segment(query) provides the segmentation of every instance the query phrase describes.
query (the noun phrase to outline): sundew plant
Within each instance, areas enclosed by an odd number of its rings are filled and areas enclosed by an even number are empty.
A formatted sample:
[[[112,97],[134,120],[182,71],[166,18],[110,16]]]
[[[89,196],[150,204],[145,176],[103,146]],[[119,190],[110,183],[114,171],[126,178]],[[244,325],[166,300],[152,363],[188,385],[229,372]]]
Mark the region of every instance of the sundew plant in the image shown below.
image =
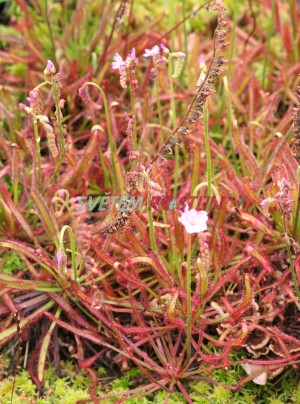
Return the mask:
[[[3,375],[13,374],[11,402],[15,385],[29,375],[41,398],[32,393],[32,403],[47,398],[47,370],[53,365],[58,376],[64,376],[67,360],[86,374],[85,393],[72,392],[72,402],[139,402],[156,397],[153,402],[202,402],[225,403],[252,384],[272,386],[294,373],[295,392],[289,402],[298,402],[297,373],[300,360],[300,261],[299,248],[300,116],[299,53],[300,49],[299,8],[296,1],[172,1],[78,1],[17,0],[4,3],[0,39],[0,347],[8,367]],[[109,391],[101,381],[100,368],[111,378],[121,377],[123,387]],[[126,379],[128,371],[136,374],[135,383]]]

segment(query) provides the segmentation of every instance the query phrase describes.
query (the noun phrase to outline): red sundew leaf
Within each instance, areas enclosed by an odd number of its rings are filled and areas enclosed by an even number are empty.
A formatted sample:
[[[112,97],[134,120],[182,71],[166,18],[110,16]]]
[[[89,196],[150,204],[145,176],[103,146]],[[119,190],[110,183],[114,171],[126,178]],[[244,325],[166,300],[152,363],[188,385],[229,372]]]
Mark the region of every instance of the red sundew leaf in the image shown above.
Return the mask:
[[[96,404],[100,403],[99,402],[99,398],[96,397],[95,392],[97,385],[97,379],[96,372],[93,370],[89,368],[86,369],[89,374],[91,382],[91,385],[88,390],[90,395],[91,400]]]
[[[296,257],[295,266],[295,270],[298,282],[300,285],[300,255],[298,255],[297,259]]]
[[[14,119],[14,117],[15,117],[13,113],[8,110],[2,102],[0,102],[0,111],[3,113],[4,117],[8,118],[9,119]],[[9,169],[8,165],[7,168],[8,169]]]
[[[48,301],[49,301],[49,296],[45,293],[37,294],[34,292],[28,292],[30,293],[23,294],[22,297],[25,300],[17,304],[18,305],[19,311],[23,309],[28,309],[32,311],[38,307],[42,304]]]
[[[97,319],[101,321],[110,331],[111,327],[111,323],[106,317],[102,311],[94,308],[91,304],[87,303],[86,299],[82,299],[80,295],[78,295],[81,304],[88,309],[91,314]],[[104,308],[106,307],[104,306],[103,306]]]
[[[244,187],[245,190],[249,196],[255,204],[260,205],[261,201],[260,197],[257,196],[252,190],[249,185],[249,182],[244,179],[242,179],[242,180]]]
[[[286,134],[286,135],[281,138],[276,139],[277,141],[270,142],[264,149],[262,152],[263,154],[269,145],[271,150],[271,154],[268,158],[262,169],[262,173],[266,179],[269,175],[276,161],[282,166],[282,162],[280,159],[280,153],[282,149],[285,145],[286,144],[289,133]],[[283,125],[284,120],[287,120],[287,126],[290,126],[292,122],[292,115],[287,119],[282,118],[281,123],[285,132],[287,130],[285,129],[286,125]],[[277,129],[278,131],[279,129],[279,125]],[[272,144],[270,143],[274,143],[274,145]]]
[[[175,232],[174,233],[174,239],[177,247],[179,251],[183,251],[184,249],[184,228],[182,225],[178,220],[178,215],[177,211],[176,214],[174,211],[174,219],[173,223]]]
[[[126,182],[124,168],[122,162],[120,158],[115,156],[115,154],[112,154],[111,159],[114,159],[115,168],[116,172],[116,177],[118,180],[118,184],[120,195],[125,195],[126,193]]]
[[[216,226],[213,228],[215,229],[221,229],[225,221],[228,207],[228,194],[224,195],[224,193],[221,197],[221,200],[218,206],[216,219],[215,220]]]
[[[133,213],[131,216],[131,220],[132,224],[136,227],[138,231],[142,236],[142,244],[145,246],[150,245],[150,242],[149,231],[148,231],[146,223],[141,220],[137,214]]]
[[[242,317],[244,313],[248,308],[251,303],[253,295],[253,292],[251,288],[250,277],[249,279],[249,274],[245,274],[244,277],[244,294],[241,302],[234,310],[230,317],[235,321],[239,318]]]
[[[274,326],[270,326],[266,328],[273,332],[275,336],[279,336],[282,339],[287,341],[292,342],[299,346],[300,348],[300,340],[292,336],[286,334],[281,331],[278,327]]]
[[[29,192],[29,193],[37,209],[39,216],[39,217],[48,233],[53,237],[55,237],[58,239],[59,235],[59,231],[58,226],[56,219],[49,208],[49,207],[46,202],[42,195],[36,190],[33,190]]]
[[[244,361],[247,363],[262,365],[287,365],[291,364],[291,361],[294,361],[300,358],[300,353],[298,353],[294,355],[289,357],[289,358],[276,359],[266,360],[252,360],[248,359]]]
[[[132,277],[135,275],[133,274],[128,272],[121,264],[118,264],[114,266],[114,268],[117,272],[119,276],[120,277],[127,281],[130,286],[131,284],[131,287],[137,287],[145,289],[149,286],[147,284],[143,282],[138,280],[139,279]]]
[[[47,310],[51,309],[55,304],[53,301],[48,302],[33,313],[24,319],[21,320],[19,325],[21,330],[37,321],[44,313]],[[1,346],[9,341],[13,336],[17,334],[17,325],[13,325],[13,326],[6,328],[4,331],[0,332],[0,346]]]
[[[166,372],[164,368],[150,358],[147,353],[138,348],[137,344],[133,344],[125,335],[119,333],[121,345],[123,349],[126,353],[128,357],[130,357],[143,373],[153,382],[162,388],[167,391],[171,391],[163,386],[160,381],[154,379],[151,375],[146,368],[150,369],[154,371],[160,375],[166,375]],[[140,359],[134,355],[134,353],[140,356],[143,360]],[[117,328],[114,325],[114,323],[112,323],[116,332],[118,332]]]
[[[215,228],[214,230],[215,232],[214,237],[215,241],[212,250],[213,250],[212,259],[213,265],[215,266],[215,270],[218,274],[221,270],[221,266],[225,266],[228,261],[230,262],[230,255],[229,251],[232,250],[234,254],[234,249],[231,247],[230,249],[228,246],[227,238],[224,233],[223,229]]]
[[[126,334],[141,334],[152,333],[155,331],[159,330],[163,330],[172,329],[173,327],[130,327],[124,327],[120,324],[116,322],[114,324],[116,327],[117,328]]]
[[[35,250],[28,246],[24,243],[4,239],[0,239],[0,247],[1,247],[15,251],[15,252],[26,256],[37,262],[41,261],[40,260]]]
[[[159,259],[157,255],[154,251],[150,251],[149,256],[151,259],[153,263],[153,265],[152,266],[156,274],[160,276],[162,281],[163,281],[163,285],[165,285],[167,281],[167,283],[169,287],[173,287],[174,285],[174,283],[167,270]]]
[[[78,335],[75,334],[74,337],[76,342],[77,350],[76,356],[78,361],[79,362],[83,360],[84,358],[84,351],[85,353],[84,345],[81,339]]]
[[[36,62],[36,58],[32,57],[23,57],[20,55],[16,54],[12,52],[1,52],[1,56],[5,58],[5,60],[8,56],[11,60],[9,61],[12,63],[21,63],[24,65],[31,64]],[[16,75],[5,75],[5,81],[6,79],[8,83],[9,82],[8,77],[14,76]],[[11,38],[10,37],[6,37],[6,38],[9,42]]]
[[[203,361],[209,364],[213,364],[216,362],[221,360],[222,359],[226,361],[228,364],[228,358],[230,353],[231,347],[232,346],[226,345],[224,348],[223,352],[219,354],[212,354],[210,355],[202,353],[202,351],[200,350],[198,350],[199,355]]]
[[[251,224],[254,228],[254,229],[262,231],[262,232],[267,234],[278,239],[282,238],[279,232],[272,229],[258,219],[254,216],[246,212],[240,211],[239,212],[240,218],[245,221]]]
[[[177,384],[179,388],[179,389],[183,395],[186,399],[189,404],[193,404],[194,403],[192,399],[190,397],[186,390],[182,384],[179,380],[177,380]]]
[[[90,368],[95,361],[103,354],[105,350],[102,350],[93,356],[87,359],[80,361],[79,364],[80,368],[85,369]]]
[[[282,41],[286,50],[286,54],[289,61],[290,62],[294,61],[293,60],[293,56],[294,44],[292,33],[292,25],[288,22],[287,22],[283,24],[283,29],[281,34],[282,36]]]
[[[96,303],[97,304],[99,304],[102,302],[96,301],[94,295],[93,297],[89,296],[81,290],[79,286],[74,282],[72,282],[71,286],[72,290],[77,297],[83,302],[87,303],[89,306],[94,307]]]
[[[100,8],[100,5],[96,7],[98,8],[101,15],[101,22],[97,31],[91,40],[91,42],[86,45],[90,47],[88,51],[90,55],[102,40],[106,37],[105,32],[110,19],[113,12],[113,4],[104,2],[103,5],[106,5],[102,8]],[[98,76],[100,69],[106,69],[106,65],[104,62],[107,51],[110,43],[108,39],[107,39],[103,48],[103,52],[100,61],[99,59],[99,64],[98,68],[95,73],[95,77]],[[109,55],[106,56],[109,58]],[[105,74],[105,71],[102,73]]]
[[[212,345],[221,346],[239,347],[243,346],[242,345],[245,341],[248,335],[248,327],[246,323],[241,323],[241,325],[242,329],[240,334],[234,339],[229,340],[225,342],[218,341],[212,342]],[[224,332],[223,335],[230,332],[229,330]]]
[[[104,396],[101,397],[102,400],[105,400],[122,396],[130,396],[131,399],[136,398],[141,398],[154,392],[161,388],[161,386],[165,386],[164,385],[169,383],[169,379],[163,379],[159,382],[162,383],[158,386],[156,382],[145,385],[143,385],[134,389],[130,389],[130,391],[121,392]],[[142,394],[134,396],[135,397],[131,396],[136,392],[142,391]],[[123,403],[125,399],[121,400],[119,400],[118,403]],[[164,388],[163,389],[168,391],[168,389]]]
[[[293,183],[297,182],[296,174],[298,168],[298,164],[296,160],[290,147],[286,145],[284,145],[280,153],[279,158],[279,159],[281,163],[285,168],[288,174],[284,176],[288,178],[292,184]]]
[[[202,303],[209,301],[212,296],[228,281],[236,274],[239,268],[251,259],[251,257],[245,257],[239,262],[230,268],[226,275],[222,275],[222,276],[212,288],[208,290],[208,291],[204,297],[204,302]]]
[[[39,387],[43,384],[46,359],[51,340],[52,334],[57,323],[53,321],[48,328],[44,331],[37,344],[35,349],[30,358],[29,365],[29,371],[31,376],[34,381]],[[58,318],[60,314],[61,310],[59,308],[56,312],[55,317]]]
[[[14,314],[18,312],[18,310],[15,305],[13,301],[8,294],[9,293],[2,293],[1,295],[1,299],[5,305],[9,309],[12,314]]]
[[[71,332],[89,340],[99,345],[106,345],[104,341],[100,338],[98,336],[95,332],[95,334],[90,331],[84,329],[80,329],[65,322],[57,318],[53,315],[51,313],[45,312],[44,314],[49,318],[54,321],[61,327]]]
[[[103,262],[107,264],[112,267],[114,266],[115,260],[107,254],[103,253],[100,249],[101,245],[94,239],[92,239],[91,244],[91,245],[93,249],[97,255],[101,260]]]
[[[76,309],[72,308],[68,301],[59,295],[55,293],[48,293],[52,300],[56,302],[61,308],[69,317],[71,319],[77,323],[79,325],[86,328],[87,329],[96,332],[98,331],[87,321],[85,319]],[[79,288],[75,291],[78,292]]]
[[[147,253],[147,249],[142,245],[140,241],[137,240],[136,235],[132,233],[129,229],[126,229],[124,233],[126,238],[126,240],[128,240],[130,246],[131,246],[135,249],[136,253],[142,255],[146,255]]]
[[[234,170],[232,169],[228,169],[227,171],[228,175],[228,179],[230,183],[230,188],[236,188],[239,194],[243,195],[249,203],[253,204],[253,202],[249,195],[246,191],[242,182],[237,176]]]
[[[175,291],[173,295],[171,297],[170,303],[167,312],[168,318],[172,320],[170,321],[174,321],[175,319],[175,313],[176,305],[179,295],[179,291]]]
[[[185,326],[186,325],[184,321],[176,317],[176,306],[179,295],[183,295],[177,290],[175,290],[171,296],[168,309],[167,310],[167,318],[171,324],[176,326],[180,329],[183,329]]]
[[[55,284],[50,282],[34,280],[26,280],[18,278],[14,276],[9,275],[5,274],[0,274],[0,285],[2,285],[11,289],[30,290],[43,291],[47,292],[52,290],[57,291],[61,291],[61,288]]]
[[[253,257],[257,259],[268,272],[272,273],[273,271],[273,269],[268,259],[256,250],[252,245],[248,244],[247,245],[244,251],[246,252]]]
[[[279,95],[275,93],[270,97],[267,107],[267,110],[263,113],[265,114],[263,119],[262,119],[261,123],[263,126],[267,126],[269,121],[270,123],[272,120],[273,115],[276,113],[276,109],[278,108],[278,103]]]
[[[277,297],[278,293],[275,289],[271,289],[270,287],[270,289],[262,299],[263,300],[261,300],[263,304],[272,303],[275,299]]]
[[[235,144],[236,149],[243,159],[245,163],[245,165],[247,169],[248,175],[257,180],[261,183],[261,175],[259,166],[255,157],[250,149],[245,143],[242,133],[239,129],[236,123],[234,126],[233,124],[233,140]],[[243,181],[244,183],[244,187],[245,185],[245,181]]]
[[[62,186],[67,187],[65,186],[70,186],[84,173],[88,174],[87,173],[94,157],[95,153],[97,152],[97,148],[98,138],[97,131],[96,131],[92,133],[91,138],[87,146],[81,159],[76,166],[75,170],[68,171],[66,175],[62,180]]]
[[[9,208],[10,208],[11,214],[13,214],[27,235],[36,245],[40,245],[39,244],[27,221],[26,220],[19,211],[17,206],[16,206],[11,198],[11,197],[6,188],[7,187],[1,186],[0,188],[0,192],[4,200]]]

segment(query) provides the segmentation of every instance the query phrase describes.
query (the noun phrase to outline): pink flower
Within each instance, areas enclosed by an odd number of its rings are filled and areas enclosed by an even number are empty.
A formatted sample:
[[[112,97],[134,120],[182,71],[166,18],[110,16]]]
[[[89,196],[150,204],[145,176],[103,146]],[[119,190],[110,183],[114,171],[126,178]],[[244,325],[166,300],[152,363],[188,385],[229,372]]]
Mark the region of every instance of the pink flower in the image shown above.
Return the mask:
[[[25,110],[28,114],[33,113],[37,115],[40,115],[41,113],[41,108],[40,101],[38,95],[38,91],[37,89],[33,89],[29,94],[29,97],[26,98],[29,104],[29,107],[22,103],[18,104],[20,108]]]
[[[172,55],[173,57],[180,58],[186,58],[186,54],[182,52],[173,52]]]
[[[24,109],[29,115],[32,111],[32,109],[23,103],[19,103],[19,108],[22,109]]]
[[[51,80],[54,75],[56,74],[56,70],[54,64],[53,65],[52,61],[48,60],[47,63],[46,67],[44,71],[44,76],[46,81],[49,80]]]
[[[132,49],[131,53],[129,53],[126,59],[126,67],[136,67],[138,64],[138,58],[136,57],[136,53],[135,48],[132,48]]]
[[[142,55],[145,57],[152,57],[158,55],[159,55],[160,51],[159,47],[156,44],[151,50],[147,49],[145,49],[145,53]]]
[[[113,69],[117,69],[119,70],[120,78],[120,83],[122,88],[126,89],[127,87],[126,81],[127,79],[126,68],[126,64],[122,57],[117,53],[115,53],[114,58],[114,62],[112,63],[112,67]]]
[[[60,248],[59,248],[56,254],[56,263],[59,270],[61,270],[65,268],[67,264],[67,257],[64,251]]]
[[[206,70],[206,66],[205,59],[203,55],[201,55],[200,58],[200,69],[201,71]]]
[[[160,46],[163,51],[164,52],[168,54],[169,53],[169,49],[164,45],[161,43]]]
[[[56,70],[54,64],[53,65],[52,61],[48,60],[47,61],[46,69],[45,69],[48,74],[55,74],[56,72]]]
[[[112,68],[115,69],[120,69],[124,67],[125,65],[125,63],[122,58],[118,53],[115,53],[114,58],[114,62],[112,64]]]
[[[208,215],[206,211],[200,211],[198,212],[194,209],[189,209],[189,207],[187,203],[185,203],[185,209],[178,220],[178,221],[184,225],[185,229],[189,234],[201,232],[207,230],[207,225]]]
[[[207,71],[207,69],[204,57],[202,54],[200,57],[200,74],[196,85],[198,86],[196,87],[200,87],[203,82],[205,79]]]

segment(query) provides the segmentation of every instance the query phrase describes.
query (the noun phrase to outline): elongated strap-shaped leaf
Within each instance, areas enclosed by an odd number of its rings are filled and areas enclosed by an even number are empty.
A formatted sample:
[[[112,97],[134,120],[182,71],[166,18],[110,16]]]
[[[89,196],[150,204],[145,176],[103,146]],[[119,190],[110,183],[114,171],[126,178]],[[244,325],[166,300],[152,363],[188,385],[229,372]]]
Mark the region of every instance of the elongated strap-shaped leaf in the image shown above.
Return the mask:
[[[264,255],[255,248],[249,243],[248,243],[245,249],[245,253],[246,252],[251,256],[257,259],[262,265],[269,273],[272,273],[273,271],[272,265],[268,257]]]
[[[101,245],[93,239],[92,238],[91,243],[92,247],[97,255],[101,260],[101,262],[103,262],[107,264],[112,267],[113,267],[115,261],[114,260],[114,259],[101,251]]]
[[[54,237],[58,238],[59,231],[58,229],[58,225],[56,220],[45,200],[40,193],[36,190],[31,190],[30,193],[32,199],[37,209],[40,218],[44,226],[48,233]]]
[[[62,289],[55,284],[50,282],[35,280],[26,280],[18,278],[14,276],[9,275],[0,273],[0,285],[8,288],[15,289],[26,290],[30,290],[50,292],[61,291]]]
[[[251,258],[249,256],[242,259],[236,264],[230,268],[226,274],[222,276],[222,277],[214,286],[209,289],[204,297],[204,302],[207,302],[222,286],[232,278],[232,276],[236,274],[240,267],[241,267],[248,262]]]
[[[254,228],[259,230],[279,240],[281,240],[281,235],[279,231],[273,229],[268,225],[262,222],[254,216],[248,213],[243,211],[239,211],[240,216],[242,220],[247,222],[251,224]]]
[[[54,263],[47,257],[45,252],[43,250],[39,251],[33,249],[26,244],[21,242],[13,241],[6,239],[0,239],[0,248],[2,247],[13,251],[19,254],[21,254],[33,260],[38,263],[45,268],[46,267],[47,267],[53,270],[54,268]]]
[[[37,344],[35,350],[30,359],[29,365],[29,369],[31,376],[36,384],[39,386],[43,385],[45,366],[46,362],[46,358],[51,340],[52,334],[56,325],[56,321],[52,321],[48,329],[44,331]],[[61,311],[59,307],[55,314],[55,318],[59,318]]]
[[[80,161],[76,169],[68,174],[67,175],[64,179],[63,182],[65,186],[69,186],[75,182],[82,173],[87,171],[93,159],[95,154],[97,151],[97,147],[96,147],[98,139],[96,132],[94,132],[84,152],[83,156]]]
[[[1,193],[3,198],[10,209],[12,214],[13,214],[19,223],[22,227],[24,231],[31,240],[37,245],[39,245],[38,241],[35,236],[30,226],[26,220],[19,211],[17,206],[14,203],[10,196],[10,195],[7,190],[4,186],[0,186],[0,191]]]
[[[97,329],[90,324],[81,313],[70,305],[69,301],[58,294],[53,293],[49,293],[50,298],[54,300],[64,312],[65,313],[67,314],[69,318],[72,318],[74,322],[87,329],[96,333],[97,333]],[[78,291],[79,289],[77,286],[75,293],[79,295]]]
[[[126,187],[124,173],[122,169],[122,167],[121,160],[117,157],[114,155],[112,155],[112,158],[114,161],[116,173],[117,179],[118,177],[118,184],[120,195],[125,195],[126,191]]]
[[[50,313],[45,313],[46,316],[57,323],[60,326],[73,333],[90,340],[97,344],[106,346],[105,342],[100,338],[99,339],[98,335],[84,329],[80,329],[65,322],[57,318]]]
[[[20,328],[21,330],[35,321],[42,315],[44,314],[44,312],[50,309],[54,306],[55,303],[53,301],[49,301],[44,305],[33,313],[20,321]],[[0,333],[0,346],[1,346],[9,341],[13,336],[17,334],[17,326],[16,324],[10,327],[9,327]]]
[[[17,253],[24,255],[29,258],[30,258],[35,261],[38,262],[41,260],[35,252],[35,250],[23,243],[6,239],[0,239],[0,247],[2,247],[7,249],[12,250]]]

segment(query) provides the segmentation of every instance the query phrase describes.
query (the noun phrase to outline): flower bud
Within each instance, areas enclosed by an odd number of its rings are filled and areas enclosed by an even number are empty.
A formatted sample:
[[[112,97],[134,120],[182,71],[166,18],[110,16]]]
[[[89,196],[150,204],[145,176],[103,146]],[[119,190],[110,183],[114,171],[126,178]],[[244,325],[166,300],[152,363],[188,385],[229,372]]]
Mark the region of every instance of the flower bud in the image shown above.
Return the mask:
[[[54,65],[49,59],[47,62],[47,65],[44,71],[44,74],[45,80],[49,80],[50,79],[56,74],[56,70]]]

